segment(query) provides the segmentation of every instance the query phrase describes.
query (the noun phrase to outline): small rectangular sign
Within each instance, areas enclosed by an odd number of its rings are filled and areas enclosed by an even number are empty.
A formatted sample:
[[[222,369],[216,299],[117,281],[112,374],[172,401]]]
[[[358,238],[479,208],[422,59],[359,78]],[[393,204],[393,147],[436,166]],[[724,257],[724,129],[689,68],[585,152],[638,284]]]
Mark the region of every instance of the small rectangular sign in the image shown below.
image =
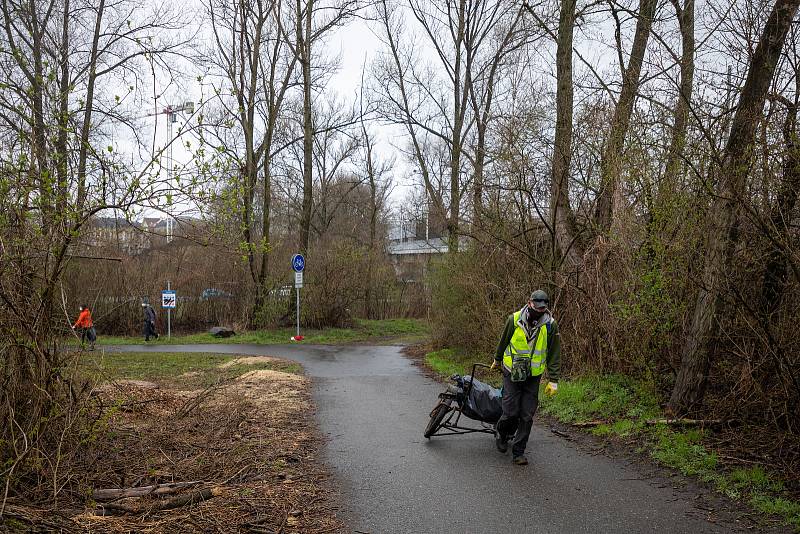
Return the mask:
[[[172,290],[162,290],[162,308],[171,309],[176,309],[176,291]]]
[[[298,288],[302,288],[303,286],[303,272],[301,271],[299,272],[295,272],[295,287]]]

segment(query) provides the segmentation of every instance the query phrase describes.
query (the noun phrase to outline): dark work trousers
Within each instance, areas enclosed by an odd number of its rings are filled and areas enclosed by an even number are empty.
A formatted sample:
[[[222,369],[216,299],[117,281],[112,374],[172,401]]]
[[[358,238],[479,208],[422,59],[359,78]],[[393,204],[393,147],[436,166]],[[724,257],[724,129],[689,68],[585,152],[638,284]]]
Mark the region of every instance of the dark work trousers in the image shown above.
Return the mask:
[[[512,382],[510,372],[503,368],[503,377],[502,406],[503,413],[497,424],[497,429],[502,439],[507,440],[513,436],[511,443],[513,456],[516,457],[524,454],[531,430],[533,417],[538,407],[538,398],[540,381],[542,375],[532,376],[523,382]]]
[[[150,337],[158,338],[159,337],[156,331],[155,327],[155,323],[149,321],[145,321],[144,327],[144,331],[145,341],[149,341]]]

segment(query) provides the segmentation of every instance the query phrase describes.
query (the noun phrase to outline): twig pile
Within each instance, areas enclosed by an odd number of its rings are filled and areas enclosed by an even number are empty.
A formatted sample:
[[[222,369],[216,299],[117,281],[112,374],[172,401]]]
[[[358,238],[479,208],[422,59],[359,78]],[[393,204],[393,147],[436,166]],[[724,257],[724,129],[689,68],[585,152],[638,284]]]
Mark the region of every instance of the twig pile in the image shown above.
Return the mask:
[[[98,428],[95,444],[89,448],[80,465],[69,466],[82,481],[64,493],[71,502],[61,502],[56,515],[18,506],[7,510],[24,525],[42,525],[43,517],[67,531],[140,532],[295,532],[314,533],[333,532],[340,529],[325,471],[316,461],[318,440],[311,422],[312,411],[308,379],[281,371],[257,370],[202,390],[148,389],[129,384],[103,390],[99,398],[108,427]]]

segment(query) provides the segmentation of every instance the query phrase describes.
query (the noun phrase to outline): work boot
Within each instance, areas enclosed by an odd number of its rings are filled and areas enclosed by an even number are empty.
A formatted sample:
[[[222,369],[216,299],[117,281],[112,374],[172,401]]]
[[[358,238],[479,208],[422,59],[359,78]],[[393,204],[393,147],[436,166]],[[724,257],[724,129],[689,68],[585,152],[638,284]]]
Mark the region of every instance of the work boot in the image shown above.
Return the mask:
[[[516,465],[528,465],[528,461],[526,457],[523,455],[519,456],[514,456],[512,462]]]
[[[508,439],[504,438],[498,431],[495,431],[495,438],[496,446],[497,450],[501,453],[506,453],[508,449]]]

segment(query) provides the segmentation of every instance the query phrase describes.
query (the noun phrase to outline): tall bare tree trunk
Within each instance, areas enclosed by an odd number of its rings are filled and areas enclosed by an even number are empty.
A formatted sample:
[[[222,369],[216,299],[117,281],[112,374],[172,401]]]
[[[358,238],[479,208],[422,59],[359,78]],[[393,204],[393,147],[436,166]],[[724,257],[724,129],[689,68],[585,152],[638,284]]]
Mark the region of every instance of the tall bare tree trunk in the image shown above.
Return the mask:
[[[739,205],[746,190],[746,179],[752,159],[755,131],[762,115],[765,99],[790,26],[800,4],[800,0],[777,0],[764,29],[752,59],[722,159],[718,189],[710,213],[710,220],[704,249],[705,259],[701,286],[694,309],[691,325],[686,333],[681,352],[681,364],[668,405],[672,413],[683,414],[702,402],[714,349],[718,317],[728,267],[733,254],[733,238]]]
[[[669,150],[665,167],[664,182],[662,188],[669,192],[675,189],[669,185],[675,184],[683,168],[682,161],[688,127],[691,101],[693,88],[695,64],[694,58],[695,48],[695,29],[694,0],[685,0],[684,6],[680,7],[680,0],[671,0],[677,15],[682,39],[682,53],[680,67],[680,81],[679,92],[674,111],[674,122]]]
[[[658,0],[640,0],[637,24],[628,64],[624,71],[623,81],[620,96],[615,108],[608,136],[601,160],[601,183],[596,203],[595,224],[600,232],[609,232],[613,218],[614,199],[620,179],[624,146],[636,97],[639,89],[641,70]]]
[[[450,170],[450,213],[447,221],[448,235],[448,250],[453,253],[458,251],[458,239],[460,223],[460,212],[461,190],[460,184],[462,149],[462,134],[464,126],[468,100],[468,92],[470,85],[471,66],[468,61],[464,61],[462,46],[465,40],[467,9],[466,0],[459,0],[458,15],[454,44],[455,54],[453,80],[453,103],[454,109]],[[463,70],[466,80],[462,79]]]
[[[672,135],[666,157],[664,173],[654,196],[649,184],[646,190],[647,210],[647,237],[645,252],[651,263],[655,261],[655,251],[660,232],[665,226],[678,219],[676,211],[682,209],[669,200],[678,188],[683,175],[684,163],[684,156],[693,88],[695,64],[695,29],[694,0],[685,0],[683,7],[679,4],[681,0],[671,0],[677,16],[682,40],[682,51],[680,65],[679,93],[674,106]]]
[[[256,313],[260,312],[266,299],[268,289],[267,285],[269,261],[270,225],[271,193],[271,182],[270,161],[270,157],[263,157],[263,186],[261,243],[262,253],[259,273],[257,281],[256,296],[254,307],[255,313],[253,314],[255,318]]]
[[[367,172],[369,181],[370,199],[369,246],[369,251],[367,279],[367,285],[365,294],[367,318],[373,319],[373,294],[372,292],[374,273],[374,267],[376,255],[377,221],[378,211],[377,190],[376,171],[373,163],[372,146],[371,140],[362,124],[363,133],[364,131],[367,154]]]
[[[311,61],[313,0],[307,0],[304,25],[300,23],[299,17],[302,12],[300,0],[297,0],[298,26],[298,40],[297,45],[301,55],[300,61],[302,66],[303,88],[303,193],[300,238],[300,250],[304,255],[307,251],[309,246],[311,219],[313,203],[313,177],[312,173],[313,167],[312,157],[313,153],[313,133],[311,91]]]
[[[64,0],[63,9],[62,31],[59,55],[61,74],[59,85],[59,110],[57,122],[58,128],[55,145],[56,153],[56,165],[58,182],[57,187],[57,206],[59,213],[67,213],[68,191],[68,157],[67,146],[69,122],[70,69],[69,58],[69,40],[70,0]]]
[[[574,30],[577,0],[562,0],[557,40],[556,65],[557,69],[556,124],[552,169],[551,194],[551,207],[552,227],[555,234],[555,240],[561,255],[566,258],[574,265],[579,264],[583,249],[569,197],[572,147],[572,130],[574,99],[572,62]]]
[[[105,6],[105,0],[100,0],[98,5],[92,44],[87,85],[85,108],[80,137],[79,158],[77,172],[78,185],[77,200],[77,206],[80,211],[84,208],[87,193],[86,188],[86,171],[88,155],[90,131],[95,87],[97,76],[97,60],[102,23]]]
[[[768,316],[779,308],[785,291],[787,280],[787,258],[781,243],[787,243],[790,237],[789,221],[792,213],[795,208],[800,190],[800,146],[798,146],[797,117],[797,93],[794,102],[782,99],[787,108],[787,115],[784,122],[783,135],[785,150],[783,161],[783,174],[776,200],[770,215],[771,230],[776,234],[767,256],[763,274],[761,296],[761,312]]]

